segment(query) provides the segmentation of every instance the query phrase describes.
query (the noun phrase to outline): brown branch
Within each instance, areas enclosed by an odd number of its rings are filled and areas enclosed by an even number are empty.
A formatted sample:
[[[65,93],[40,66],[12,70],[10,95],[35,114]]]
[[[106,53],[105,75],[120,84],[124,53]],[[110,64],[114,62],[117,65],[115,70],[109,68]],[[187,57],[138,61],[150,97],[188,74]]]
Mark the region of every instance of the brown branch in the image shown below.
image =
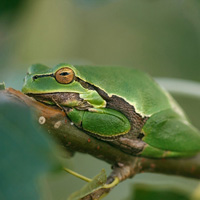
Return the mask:
[[[137,157],[132,156],[125,153],[105,142],[94,138],[88,135],[74,126],[66,117],[65,113],[57,107],[48,106],[36,101],[20,92],[10,88],[0,92],[0,102],[7,100],[15,102],[21,102],[27,105],[35,110],[35,118],[43,128],[44,126],[50,134],[64,146],[67,151],[72,152],[80,152],[89,154],[97,158],[105,161],[109,163],[113,166],[113,171],[108,178],[107,183],[112,182],[115,177],[119,178],[120,182],[128,178],[133,177],[136,173],[149,172],[160,173],[173,175],[177,175],[199,179],[200,177],[200,160],[198,156],[192,158],[176,159],[153,159]],[[83,198],[85,200],[93,199],[97,199],[104,194],[109,192],[111,189],[101,189]]]

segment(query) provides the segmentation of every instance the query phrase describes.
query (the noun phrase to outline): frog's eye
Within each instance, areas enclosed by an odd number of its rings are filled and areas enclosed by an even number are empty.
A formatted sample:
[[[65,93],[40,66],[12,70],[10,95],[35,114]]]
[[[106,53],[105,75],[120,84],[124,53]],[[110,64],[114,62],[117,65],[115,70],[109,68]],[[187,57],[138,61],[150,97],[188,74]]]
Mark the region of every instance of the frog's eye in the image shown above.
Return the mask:
[[[73,70],[67,67],[63,68],[62,68],[58,70],[55,74],[55,77],[56,81],[62,84],[67,84],[71,83],[74,79],[74,74]]]

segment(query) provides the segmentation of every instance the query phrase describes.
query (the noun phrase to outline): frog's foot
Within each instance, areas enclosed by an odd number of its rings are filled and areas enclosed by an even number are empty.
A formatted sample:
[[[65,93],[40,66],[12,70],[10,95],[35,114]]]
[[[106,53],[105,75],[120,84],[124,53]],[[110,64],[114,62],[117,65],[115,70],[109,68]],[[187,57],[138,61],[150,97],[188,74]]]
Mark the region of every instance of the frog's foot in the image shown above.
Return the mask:
[[[110,144],[115,146],[119,148],[124,152],[132,155],[138,155],[141,151],[142,153],[142,151],[146,145],[146,143],[140,139],[138,139],[134,137],[132,137],[132,139],[130,134],[122,136],[121,137],[115,138],[115,140],[109,142]],[[131,137],[128,137],[129,136]]]

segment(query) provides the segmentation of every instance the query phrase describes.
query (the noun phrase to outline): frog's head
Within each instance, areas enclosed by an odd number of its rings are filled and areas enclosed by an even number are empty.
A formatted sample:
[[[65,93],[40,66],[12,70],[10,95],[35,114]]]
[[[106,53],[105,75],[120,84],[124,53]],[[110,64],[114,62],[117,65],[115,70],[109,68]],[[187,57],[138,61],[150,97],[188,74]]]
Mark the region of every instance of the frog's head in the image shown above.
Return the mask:
[[[81,81],[85,77],[82,77],[78,70],[74,66],[67,64],[59,64],[52,68],[50,68],[44,65],[37,64],[30,66],[30,67],[24,80],[24,84],[22,90],[22,92],[39,100],[43,99],[43,102],[54,104],[53,102],[49,100],[49,95],[51,95],[51,99],[59,99],[59,104],[68,106],[69,101],[64,103],[64,98],[72,98],[66,95],[68,94],[77,94],[73,96],[73,100],[78,96],[79,100],[76,101],[76,106],[80,100],[88,103],[94,107],[100,107],[105,105],[105,101],[99,95],[95,90],[91,90],[83,85]],[[65,94],[62,100],[59,97],[64,94]],[[48,95],[48,101],[46,100]]]
[[[44,65],[38,64],[37,64],[30,66],[30,67],[25,78],[24,83],[22,90],[25,94],[35,94],[61,92],[79,92],[77,93],[85,92],[85,90],[78,81],[77,82],[75,78],[80,76],[77,70],[72,65],[66,64],[60,64],[54,67],[55,68],[50,68]]]

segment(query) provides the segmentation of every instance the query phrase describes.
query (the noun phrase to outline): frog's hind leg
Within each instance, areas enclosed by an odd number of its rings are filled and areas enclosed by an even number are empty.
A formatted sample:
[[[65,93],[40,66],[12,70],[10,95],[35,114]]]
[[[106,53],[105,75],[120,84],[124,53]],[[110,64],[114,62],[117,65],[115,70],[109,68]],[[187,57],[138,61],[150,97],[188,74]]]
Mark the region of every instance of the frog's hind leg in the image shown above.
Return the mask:
[[[128,133],[131,127],[129,120],[121,113],[115,110],[111,109],[103,108],[98,108],[100,109],[93,108],[88,111],[81,111],[74,108],[67,113],[68,116],[71,120],[73,122],[79,127],[88,132],[99,138],[107,140],[110,138],[116,137],[124,134]]]

